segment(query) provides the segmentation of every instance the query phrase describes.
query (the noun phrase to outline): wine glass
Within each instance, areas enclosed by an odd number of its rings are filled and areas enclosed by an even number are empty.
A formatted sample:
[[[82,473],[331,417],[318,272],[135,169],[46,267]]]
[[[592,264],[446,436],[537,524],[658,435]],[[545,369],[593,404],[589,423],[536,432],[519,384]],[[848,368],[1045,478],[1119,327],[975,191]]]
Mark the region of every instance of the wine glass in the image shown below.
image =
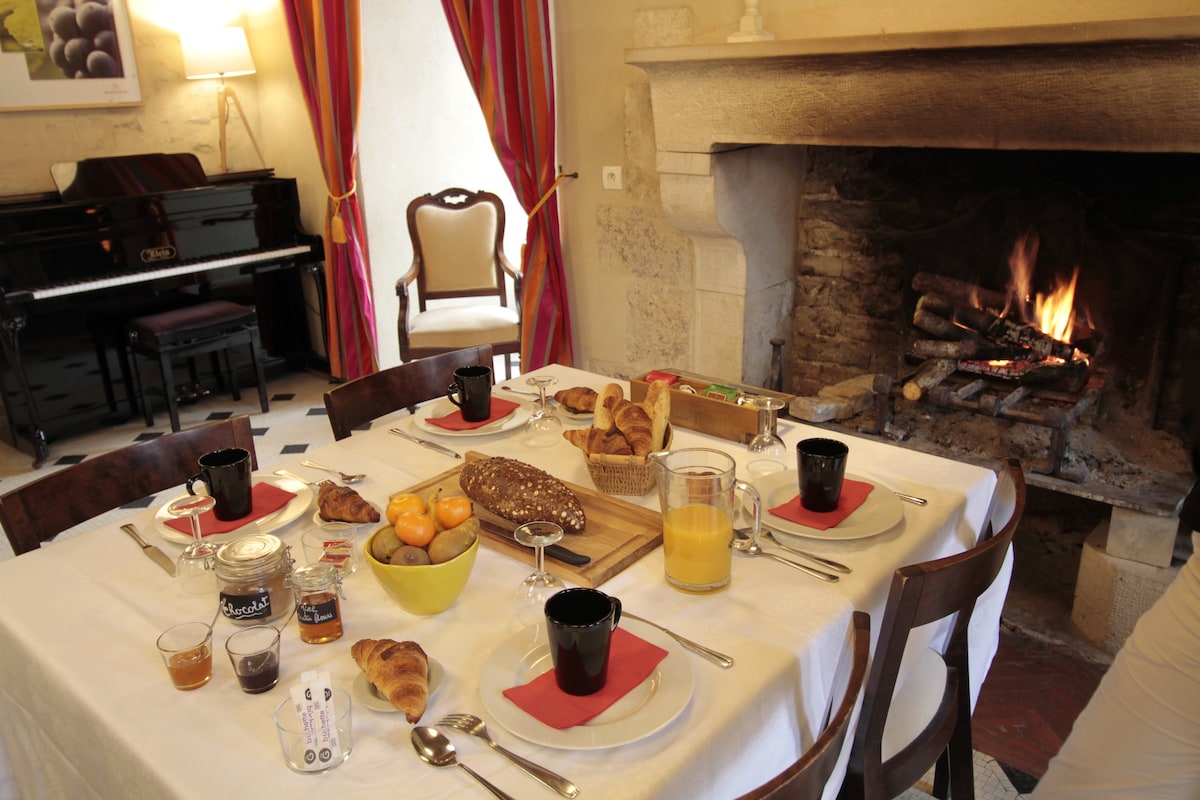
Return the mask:
[[[785,406],[784,402],[777,398],[756,395],[746,398],[745,403],[757,410],[758,432],[748,444],[748,450],[752,457],[747,466],[748,471],[756,475],[766,475],[786,469],[788,453],[787,447],[776,432],[777,412]]]
[[[176,518],[189,517],[192,540],[178,557],[177,564],[177,576],[181,579],[183,590],[186,594],[198,595],[212,593],[216,588],[215,574],[212,569],[217,549],[216,544],[203,540],[199,516],[212,509],[216,501],[212,496],[186,495],[170,503],[166,509],[167,513]]]
[[[525,442],[531,446],[544,447],[552,446],[561,441],[563,425],[555,411],[547,404],[546,387],[556,384],[558,379],[550,376],[531,376],[525,381],[528,385],[537,387],[539,394],[538,407],[532,414],[525,426]]]
[[[544,603],[553,595],[566,587],[561,580],[544,569],[544,547],[562,539],[564,534],[562,527],[554,522],[544,521],[535,521],[522,524],[514,530],[514,538],[522,544],[534,548],[535,560],[535,571],[525,578],[517,590],[518,608],[518,620],[523,628],[544,623]]]

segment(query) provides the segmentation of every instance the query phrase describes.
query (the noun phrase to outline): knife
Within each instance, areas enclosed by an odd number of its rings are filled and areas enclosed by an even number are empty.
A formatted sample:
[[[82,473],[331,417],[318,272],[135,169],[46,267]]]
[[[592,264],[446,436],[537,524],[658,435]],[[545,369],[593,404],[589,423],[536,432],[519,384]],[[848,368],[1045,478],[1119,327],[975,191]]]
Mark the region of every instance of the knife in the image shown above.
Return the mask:
[[[390,432],[401,437],[440,453],[454,458],[461,459],[461,455],[453,450],[431,441],[414,436],[397,428],[391,428]]]
[[[581,554],[559,544],[552,544],[544,547],[544,555],[572,566],[583,566],[591,562],[591,557]],[[485,529],[509,540],[515,541],[513,533],[478,514],[481,526]]]
[[[145,541],[133,524],[125,524],[120,527],[141,546],[145,555],[157,564],[173,578],[176,574],[175,562],[155,546]]]

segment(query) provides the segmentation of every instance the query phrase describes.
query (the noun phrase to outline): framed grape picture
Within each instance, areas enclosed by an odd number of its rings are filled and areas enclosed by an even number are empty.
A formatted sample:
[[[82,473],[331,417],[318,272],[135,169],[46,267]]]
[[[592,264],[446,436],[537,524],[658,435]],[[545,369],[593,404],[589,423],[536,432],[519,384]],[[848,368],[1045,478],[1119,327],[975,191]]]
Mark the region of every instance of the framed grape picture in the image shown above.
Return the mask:
[[[141,97],[126,0],[0,0],[0,111],[11,111],[77,107],[101,107],[139,104]]]

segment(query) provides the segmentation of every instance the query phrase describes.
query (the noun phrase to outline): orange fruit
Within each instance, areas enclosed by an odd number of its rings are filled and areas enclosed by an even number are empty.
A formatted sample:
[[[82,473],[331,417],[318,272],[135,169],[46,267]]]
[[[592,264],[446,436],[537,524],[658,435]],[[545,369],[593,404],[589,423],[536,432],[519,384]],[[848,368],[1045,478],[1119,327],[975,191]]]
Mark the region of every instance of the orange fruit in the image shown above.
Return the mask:
[[[473,510],[471,502],[468,498],[459,496],[449,496],[437,500],[434,507],[435,520],[442,529],[447,529],[455,527],[472,516]]]
[[[425,513],[414,511],[404,511],[397,516],[394,523],[394,527],[397,537],[406,544],[421,547],[427,545],[433,538],[436,532],[436,526],[434,520]]]
[[[399,514],[406,512],[425,512],[426,508],[424,502],[418,495],[409,493],[401,493],[390,497],[385,513],[388,522],[394,525]]]

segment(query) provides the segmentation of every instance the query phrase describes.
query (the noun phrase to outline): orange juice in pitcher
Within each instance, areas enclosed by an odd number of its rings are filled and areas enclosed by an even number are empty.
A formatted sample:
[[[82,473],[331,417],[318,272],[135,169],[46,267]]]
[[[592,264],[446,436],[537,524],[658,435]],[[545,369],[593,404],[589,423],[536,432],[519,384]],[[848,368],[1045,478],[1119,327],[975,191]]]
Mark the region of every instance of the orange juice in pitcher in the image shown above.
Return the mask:
[[[728,585],[731,575],[735,490],[740,489],[749,496],[753,505],[756,525],[760,515],[760,500],[754,488],[734,477],[735,463],[731,457],[717,450],[695,448],[651,454],[658,469],[656,477],[663,516],[663,545],[665,578],[672,586],[689,592],[711,592]]]

